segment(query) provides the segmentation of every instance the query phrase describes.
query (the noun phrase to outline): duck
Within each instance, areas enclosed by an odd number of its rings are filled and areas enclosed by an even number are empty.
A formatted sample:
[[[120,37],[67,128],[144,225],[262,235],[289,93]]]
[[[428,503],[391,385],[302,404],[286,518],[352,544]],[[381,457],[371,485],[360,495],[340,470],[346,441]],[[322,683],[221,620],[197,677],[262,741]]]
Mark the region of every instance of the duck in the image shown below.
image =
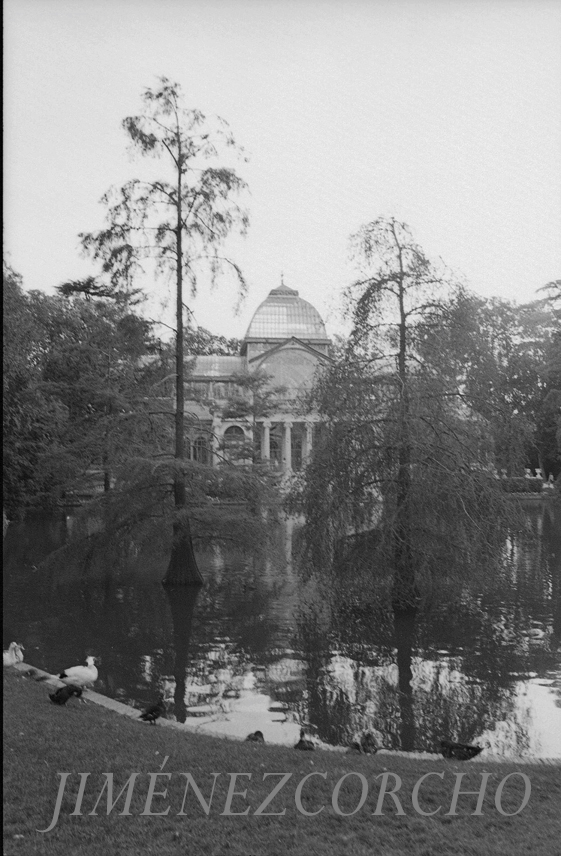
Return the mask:
[[[260,730],[258,730],[252,733],[251,733],[246,737],[246,741],[261,743],[265,742],[263,734]]]
[[[306,738],[304,728],[301,728],[300,733],[300,737],[299,741],[295,744],[294,748],[301,751],[314,751],[315,749],[314,745],[312,741]]]
[[[11,642],[8,649],[3,651],[3,666],[13,666],[23,661],[23,655],[24,647],[19,643]]]
[[[62,671],[58,676],[58,678],[68,684],[84,687],[91,685],[98,679],[98,671],[95,665],[95,658],[89,655],[86,659],[86,665],[73,666]]]
[[[440,743],[440,752],[446,758],[451,758],[463,761],[469,760],[477,756],[483,751],[483,747],[460,743],[444,739]]]
[[[23,677],[35,679],[35,681],[38,677],[38,673],[37,670],[33,668],[29,668],[22,672],[21,673]]]
[[[81,687],[72,684],[68,684],[59,688],[53,693],[49,695],[51,702],[57,705],[65,705],[68,700],[74,695],[80,700],[83,691]]]
[[[351,744],[351,749],[357,751],[362,754],[376,754],[378,747],[374,735],[370,732],[366,732],[360,736],[360,738]]]
[[[140,715],[139,719],[149,723],[155,725],[158,718],[165,715],[166,711],[163,694],[160,694],[158,702],[150,706],[142,713]]]

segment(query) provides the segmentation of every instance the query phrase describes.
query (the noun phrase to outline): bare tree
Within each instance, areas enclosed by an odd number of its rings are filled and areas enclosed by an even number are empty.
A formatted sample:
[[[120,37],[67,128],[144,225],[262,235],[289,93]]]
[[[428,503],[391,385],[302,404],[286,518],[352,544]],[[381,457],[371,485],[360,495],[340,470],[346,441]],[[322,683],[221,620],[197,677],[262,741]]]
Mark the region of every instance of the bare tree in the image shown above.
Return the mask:
[[[131,283],[138,268],[145,262],[154,261],[157,272],[175,280],[176,314],[175,358],[175,437],[173,491],[176,513],[174,521],[174,545],[165,581],[169,584],[201,583],[192,545],[189,517],[186,511],[184,396],[184,294],[186,282],[194,295],[203,270],[210,275],[211,283],[227,268],[234,273],[242,293],[246,286],[240,268],[223,254],[224,241],[233,230],[244,233],[248,224],[247,212],[234,201],[247,187],[233,168],[208,164],[209,159],[216,164],[219,153],[228,150],[239,152],[226,123],[220,119],[211,120],[197,110],[184,108],[180,86],[162,76],[157,87],[143,92],[143,112],[123,119],[123,125],[135,152],[157,159],[163,171],[163,178],[143,180],[137,178],[109,191],[101,200],[107,207],[107,226],[102,231],[81,235],[84,249],[102,263],[103,271],[116,289]]]

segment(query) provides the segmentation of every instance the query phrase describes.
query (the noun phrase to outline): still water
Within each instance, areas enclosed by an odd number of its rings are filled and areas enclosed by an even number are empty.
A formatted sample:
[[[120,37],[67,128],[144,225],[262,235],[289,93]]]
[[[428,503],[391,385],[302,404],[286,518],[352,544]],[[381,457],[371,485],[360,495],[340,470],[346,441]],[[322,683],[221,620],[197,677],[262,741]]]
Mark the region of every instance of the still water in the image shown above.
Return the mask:
[[[534,537],[530,542],[507,543],[503,571],[462,585],[458,590],[436,592],[416,614],[395,619],[379,599],[349,577],[326,584],[301,577],[293,556],[299,523],[289,519],[274,524],[268,549],[244,556],[215,549],[199,557],[206,584],[202,589],[166,590],[161,586],[166,556],[139,556],[133,567],[114,564],[99,573],[63,557],[45,568],[41,562],[65,542],[70,519],[39,518],[9,527],[4,542],[4,648],[13,640],[24,644],[26,662],[53,673],[82,662],[88,653],[98,657],[98,691],[140,708],[164,692],[169,716],[208,732],[242,737],[259,728],[268,742],[292,744],[302,725],[326,745],[345,745],[362,731],[371,730],[385,749],[436,751],[442,737],[485,746],[483,757],[524,758],[561,758],[561,516],[550,501],[529,502],[526,515]]]

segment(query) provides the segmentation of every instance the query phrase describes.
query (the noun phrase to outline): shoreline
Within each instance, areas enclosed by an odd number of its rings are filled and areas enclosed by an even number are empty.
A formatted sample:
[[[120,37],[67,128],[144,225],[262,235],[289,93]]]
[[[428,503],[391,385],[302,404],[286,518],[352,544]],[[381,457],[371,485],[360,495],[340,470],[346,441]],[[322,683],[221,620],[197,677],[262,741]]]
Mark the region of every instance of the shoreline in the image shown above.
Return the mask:
[[[179,722],[175,720],[160,718],[157,724],[166,728],[171,728],[181,732],[202,735],[216,739],[238,743],[245,743],[245,739],[235,735],[209,729],[202,730],[200,725]],[[87,700],[99,706],[136,721],[139,719],[140,710],[87,688],[84,695]],[[561,758],[501,758],[483,753],[470,761],[470,765],[475,764],[540,765],[561,766]],[[442,761],[442,754],[419,751],[390,750],[381,748],[375,754],[381,757],[397,757],[423,761]],[[33,679],[42,678],[42,683],[55,688],[66,686],[63,682],[53,675],[28,663],[22,662],[11,667],[25,677],[29,669],[34,671]],[[334,746],[317,741],[316,750],[342,754],[350,754],[346,746]],[[286,743],[267,741],[267,745],[277,748],[289,748]]]

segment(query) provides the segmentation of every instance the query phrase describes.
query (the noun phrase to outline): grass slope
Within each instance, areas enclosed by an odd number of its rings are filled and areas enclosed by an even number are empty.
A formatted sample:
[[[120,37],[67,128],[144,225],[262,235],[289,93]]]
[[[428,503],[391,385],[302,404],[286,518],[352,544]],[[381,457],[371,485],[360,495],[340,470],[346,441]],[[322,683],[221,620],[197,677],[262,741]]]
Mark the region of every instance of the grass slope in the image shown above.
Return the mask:
[[[454,854],[461,856],[490,856],[526,854],[557,856],[561,853],[561,767],[528,764],[518,768],[530,778],[532,789],[529,805],[516,817],[501,816],[493,801],[498,784],[516,765],[423,761],[385,755],[363,756],[323,752],[297,752],[292,749],[229,741],[141,724],[92,704],[82,705],[73,699],[62,709],[49,703],[46,687],[4,668],[5,714],[5,856],[72,854],[91,856],[154,854],[161,856],[302,856],[430,856]],[[330,804],[335,785],[346,773],[353,772],[364,775],[369,789],[364,805],[352,816],[339,816]],[[107,772],[114,773],[114,800],[132,772],[138,772],[128,816],[123,816],[125,793],[108,815],[105,792],[95,814],[91,815]],[[405,815],[399,815],[392,799],[385,797],[381,816],[374,815],[381,781],[374,778],[385,771],[396,773],[403,779],[399,795]],[[447,816],[458,771],[463,773],[462,790],[479,790],[483,771],[490,772],[482,816],[473,816],[477,796],[459,796],[457,814]],[[340,786],[339,810],[350,813],[359,803],[363,784],[358,776],[352,775]],[[292,773],[292,777],[264,811],[285,812],[281,817],[253,814],[280,778],[274,776],[263,782],[263,773]],[[149,775],[158,771],[167,755],[164,771],[172,774],[169,779],[158,778],[155,792],[168,788],[167,797],[153,796],[150,808],[153,812],[169,810],[166,816],[145,816]],[[191,773],[206,800],[210,794],[214,772],[219,773],[208,817],[190,788],[181,816],[186,779],[178,773]],[[502,807],[506,811],[515,811],[523,799],[524,781],[517,775],[504,786]],[[227,773],[252,773],[252,778],[238,778],[235,791],[247,790],[247,797],[233,796],[230,810],[242,813],[250,805],[249,815],[223,816],[230,779]],[[415,813],[410,797],[416,781],[427,772],[444,772],[443,780],[433,775],[424,782],[418,801],[425,812],[443,806],[432,818]],[[70,772],[57,826],[49,834],[37,832],[51,825],[61,772]],[[310,812],[325,804],[323,812],[308,818],[296,809],[294,794],[299,782],[309,773],[320,771],[327,777],[312,776],[303,787],[302,807]],[[75,807],[80,772],[89,772],[80,816],[69,816]]]

